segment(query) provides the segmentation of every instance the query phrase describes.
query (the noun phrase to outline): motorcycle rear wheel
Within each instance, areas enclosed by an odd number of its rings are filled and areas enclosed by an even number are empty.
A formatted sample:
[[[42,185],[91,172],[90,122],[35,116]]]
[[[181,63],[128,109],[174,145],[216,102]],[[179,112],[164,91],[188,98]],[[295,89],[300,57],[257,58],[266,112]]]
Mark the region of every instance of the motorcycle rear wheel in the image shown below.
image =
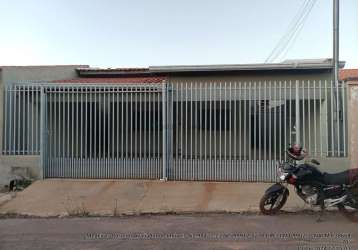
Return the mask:
[[[277,214],[279,210],[283,207],[287,200],[288,194],[285,192],[282,193],[268,193],[263,196],[260,201],[259,207],[261,212],[266,215],[272,215]],[[269,206],[268,208],[265,206]]]
[[[354,222],[358,223],[358,209],[343,205],[344,204],[339,204],[338,207],[339,211],[349,220],[353,222]]]

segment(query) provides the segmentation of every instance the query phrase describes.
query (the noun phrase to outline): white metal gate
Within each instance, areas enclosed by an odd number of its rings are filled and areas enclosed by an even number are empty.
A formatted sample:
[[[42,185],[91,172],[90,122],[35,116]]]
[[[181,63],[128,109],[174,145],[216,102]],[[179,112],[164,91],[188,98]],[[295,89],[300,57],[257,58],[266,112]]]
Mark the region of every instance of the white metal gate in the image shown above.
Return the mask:
[[[168,126],[173,129],[169,138],[173,147],[169,167],[169,178],[175,180],[251,181],[276,181],[277,162],[286,158],[285,151],[290,143],[301,143],[308,151],[310,157],[343,157],[347,156],[346,135],[346,88],[342,85],[335,86],[332,82],[324,81],[270,81],[248,82],[179,82],[172,82],[172,90],[168,99],[173,101],[172,107],[168,107],[172,114]]]
[[[43,162],[45,178],[57,177],[76,178],[135,178],[158,179],[162,177],[163,154],[162,135],[162,85],[157,85],[137,86],[53,86],[44,88],[44,99],[42,107],[45,111],[44,126],[45,136],[44,134]]]
[[[71,178],[135,178],[181,180],[250,181],[274,181],[276,177],[276,162],[285,159],[285,150],[290,143],[299,142],[306,148],[310,156],[323,158],[347,156],[347,141],[346,88],[343,84],[336,85],[327,81],[270,81],[248,82],[193,82],[174,81],[161,84],[111,85],[71,85],[31,84],[6,86],[5,92],[3,154],[41,154],[41,162],[44,178],[60,177]]]

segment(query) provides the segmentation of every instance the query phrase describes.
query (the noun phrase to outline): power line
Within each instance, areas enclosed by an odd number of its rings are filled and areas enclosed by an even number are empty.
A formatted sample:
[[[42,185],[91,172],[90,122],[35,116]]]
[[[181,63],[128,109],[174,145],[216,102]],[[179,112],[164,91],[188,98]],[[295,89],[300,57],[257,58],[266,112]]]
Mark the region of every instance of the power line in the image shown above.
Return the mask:
[[[314,0],[307,13],[300,24],[299,28],[298,26],[297,32],[294,35],[290,41],[287,45],[285,50],[283,51],[281,55],[281,59],[279,60],[283,60],[286,56],[289,51],[295,43],[304,26],[306,21],[307,21],[309,14],[311,13],[314,6],[317,1],[318,0]]]
[[[315,1],[310,0],[305,2],[305,5],[301,12],[299,13],[299,17],[295,22],[293,26],[286,34],[283,38],[282,42],[280,43],[279,44],[276,50],[271,56],[269,60],[269,61],[273,62],[274,61],[281,56],[290,44],[294,38],[298,36],[300,30],[302,29],[303,25],[315,2]]]
[[[283,55],[285,56],[287,53],[289,49],[294,43],[303,27],[305,22],[307,18],[311,12],[317,0],[305,0],[299,9],[297,13],[291,22],[288,28],[285,33],[281,38],[278,43],[272,51],[265,61],[265,63],[268,63],[273,62],[278,58]]]
[[[306,5],[303,13],[292,30],[292,31],[288,36],[288,37],[285,42],[282,46],[278,52],[275,57],[272,58],[273,61],[277,60],[286,50],[286,54],[288,50],[293,41],[297,37],[303,26],[305,21],[313,6],[314,2],[312,1]]]
[[[269,62],[273,60],[270,60],[277,54],[280,48],[286,41],[289,35],[297,24],[303,14],[305,9],[307,8],[307,5],[310,0],[305,0],[301,6],[300,7],[297,13],[286,30],[286,31],[277,44],[268,57],[265,62]]]

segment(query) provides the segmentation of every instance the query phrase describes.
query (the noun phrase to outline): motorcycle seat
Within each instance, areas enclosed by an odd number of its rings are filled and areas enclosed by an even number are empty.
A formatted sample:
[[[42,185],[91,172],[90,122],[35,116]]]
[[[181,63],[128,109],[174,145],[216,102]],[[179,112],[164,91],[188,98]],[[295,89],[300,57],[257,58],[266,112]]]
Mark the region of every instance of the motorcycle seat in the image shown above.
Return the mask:
[[[344,184],[348,185],[350,182],[349,174],[349,170],[348,170],[341,172],[332,174],[328,173],[324,173],[323,178],[324,183],[328,185],[340,185]]]

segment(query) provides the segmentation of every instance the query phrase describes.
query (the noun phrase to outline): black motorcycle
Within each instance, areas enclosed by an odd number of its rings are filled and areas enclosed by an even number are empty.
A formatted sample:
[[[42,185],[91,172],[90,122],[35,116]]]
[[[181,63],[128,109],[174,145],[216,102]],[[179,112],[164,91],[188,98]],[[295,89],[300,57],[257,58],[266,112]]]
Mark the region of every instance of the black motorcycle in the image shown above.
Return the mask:
[[[306,154],[302,148],[295,144],[286,151],[288,160],[283,162],[278,162],[278,176],[280,181],[267,189],[260,202],[260,209],[263,214],[268,215],[276,214],[285,204],[289,195],[288,184],[293,185],[297,194],[308,204],[312,206],[319,206],[322,212],[318,220],[320,220],[324,210],[330,207],[337,207],[342,214],[352,221],[358,222],[358,169],[352,169],[335,174],[323,173],[313,165],[321,165],[317,160],[312,160],[311,163],[297,164],[296,162],[305,158]]]

